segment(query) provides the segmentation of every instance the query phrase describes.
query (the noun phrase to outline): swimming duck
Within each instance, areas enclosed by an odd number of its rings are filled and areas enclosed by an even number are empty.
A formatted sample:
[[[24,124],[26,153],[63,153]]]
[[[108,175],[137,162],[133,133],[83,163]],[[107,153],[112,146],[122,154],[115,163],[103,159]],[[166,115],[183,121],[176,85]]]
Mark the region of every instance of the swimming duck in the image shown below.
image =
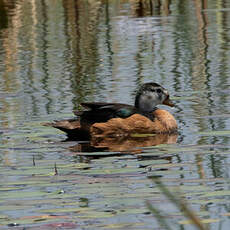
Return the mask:
[[[81,103],[82,106],[88,109],[88,110],[74,112],[78,117],[73,119],[57,121],[45,124],[45,125],[54,127],[66,132],[70,139],[83,140],[90,139],[91,136],[98,135],[104,136],[129,135],[135,133],[171,133],[177,131],[177,124],[175,118],[167,111],[156,107],[157,105],[162,104],[173,107],[174,105],[170,99],[168,91],[157,83],[152,82],[146,83],[141,86],[136,95],[134,106],[125,104],[115,103],[91,102]]]

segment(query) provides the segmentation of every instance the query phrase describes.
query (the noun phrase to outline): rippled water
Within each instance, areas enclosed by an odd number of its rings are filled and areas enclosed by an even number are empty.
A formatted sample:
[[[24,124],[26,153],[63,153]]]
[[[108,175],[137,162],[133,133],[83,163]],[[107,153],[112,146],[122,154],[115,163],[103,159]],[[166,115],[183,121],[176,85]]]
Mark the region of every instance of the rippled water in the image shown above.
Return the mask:
[[[183,229],[191,229],[191,225],[183,222],[186,218],[162,197],[154,184],[148,177],[154,171],[172,190],[179,187],[191,206],[207,224],[210,229],[229,229],[229,202],[230,106],[229,86],[230,82],[230,51],[229,47],[230,27],[230,4],[226,1],[205,0],[201,1],[161,1],[161,6],[155,1],[76,1],[72,0],[38,1],[14,1],[0,1],[0,189],[0,227],[4,229],[16,223],[16,228],[39,229],[52,229],[56,227],[74,229],[151,229],[158,224],[145,205],[146,200],[165,212],[165,216],[174,224],[179,223]],[[51,128],[44,127],[40,124],[48,121],[73,117],[72,111],[77,109],[80,102],[87,101],[95,101],[120,102],[132,104],[138,87],[146,81],[155,81],[167,88],[176,104],[176,109],[165,108],[175,115],[179,125],[179,135],[176,143],[144,149],[141,155],[120,155],[120,153],[80,153],[80,147],[74,151],[68,148],[77,144],[76,142],[63,142],[66,134]],[[55,175],[54,164],[56,163],[59,175]],[[148,172],[147,167],[151,167],[152,171]]]

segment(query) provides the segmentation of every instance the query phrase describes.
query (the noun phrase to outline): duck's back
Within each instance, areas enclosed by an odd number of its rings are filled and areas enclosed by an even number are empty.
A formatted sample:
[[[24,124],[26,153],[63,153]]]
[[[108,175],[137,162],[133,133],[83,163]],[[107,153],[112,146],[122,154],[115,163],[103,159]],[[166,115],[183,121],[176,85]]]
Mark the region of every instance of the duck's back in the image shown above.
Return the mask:
[[[80,111],[75,112],[76,115],[80,116],[80,118],[81,122],[86,123],[91,123],[91,124],[99,122],[106,122],[111,119],[114,118],[126,118],[132,115],[137,112],[136,108],[133,106],[125,104],[115,103],[92,102],[91,102],[87,103],[82,103],[81,105],[90,110],[82,111],[78,112]]]

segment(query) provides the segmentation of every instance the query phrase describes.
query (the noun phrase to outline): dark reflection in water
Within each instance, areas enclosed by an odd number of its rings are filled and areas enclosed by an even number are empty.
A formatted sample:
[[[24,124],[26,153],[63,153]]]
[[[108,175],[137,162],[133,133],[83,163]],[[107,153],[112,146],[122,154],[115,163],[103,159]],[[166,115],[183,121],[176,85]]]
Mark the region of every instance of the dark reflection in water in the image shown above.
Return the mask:
[[[0,13],[1,17],[0,20],[1,18],[0,23],[0,28],[1,30],[5,28],[7,28],[8,24],[7,11],[5,6],[5,2],[4,4],[3,0],[1,0],[0,3]]]
[[[77,109],[82,101],[95,101],[118,102],[133,104],[136,89],[144,82],[155,81],[167,88],[176,103],[176,109],[169,109],[175,116],[179,124],[178,146],[212,146],[202,151],[191,150],[190,155],[178,150],[172,160],[179,164],[191,162],[196,165],[196,169],[191,170],[182,165],[179,169],[180,173],[178,177],[173,174],[167,177],[189,179],[229,178],[229,159],[230,101],[229,89],[230,81],[230,54],[229,50],[230,4],[228,0],[196,0],[192,1],[148,0],[117,1],[53,0],[10,1],[0,0],[0,160],[0,166],[30,166],[33,154],[40,160],[56,160],[60,158],[68,164],[67,149],[72,145],[62,141],[66,136],[53,130],[41,127],[42,122],[73,117],[72,111]],[[122,147],[122,142],[110,143],[105,147],[112,152]],[[5,181],[20,180],[20,176],[8,177],[7,171],[1,171]],[[212,190],[227,190],[227,185],[214,183]],[[227,212],[229,207],[217,206],[216,213]],[[222,229],[228,229],[229,221],[225,219]],[[87,207],[88,201],[80,200]]]

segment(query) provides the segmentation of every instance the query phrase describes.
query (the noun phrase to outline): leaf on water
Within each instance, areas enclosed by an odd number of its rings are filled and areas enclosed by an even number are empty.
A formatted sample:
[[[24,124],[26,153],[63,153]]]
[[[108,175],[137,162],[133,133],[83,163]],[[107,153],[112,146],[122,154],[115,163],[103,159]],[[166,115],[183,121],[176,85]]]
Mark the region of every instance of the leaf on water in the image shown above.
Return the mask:
[[[206,153],[211,151],[208,149],[202,149],[199,145],[193,146],[182,146],[168,145],[166,146],[157,146],[149,148],[144,148],[143,153],[138,154],[139,158],[141,156],[147,157],[148,156],[155,156],[168,155],[172,155],[176,154],[187,153],[192,154],[190,153],[204,152],[205,150],[205,154]]]
[[[0,191],[8,191],[21,190],[21,188],[19,187],[0,187]]]
[[[199,135],[206,136],[229,136],[230,134],[230,130],[225,130],[219,131],[215,130],[217,131],[213,130],[210,130],[212,131],[208,131],[198,132]]]
[[[1,194],[1,199],[23,199],[33,197],[43,197],[46,193],[47,195],[47,193],[39,191],[28,192],[22,191],[17,191],[15,192],[5,192]]]
[[[173,101],[176,100],[174,101],[179,101],[184,100],[182,101],[186,100],[184,101],[191,100],[198,99],[198,96],[193,95],[191,96],[182,96],[178,97],[174,96],[175,97],[170,97]]]
[[[142,134],[134,133],[136,134],[132,134],[129,136],[134,137],[140,138],[149,137],[156,136],[156,134],[146,134],[148,133],[144,134]]]
[[[157,152],[159,151],[155,152],[147,151],[149,152],[144,151],[146,152],[142,153],[141,153],[136,156],[140,158],[143,157],[153,157],[165,155],[166,156],[167,155],[168,157],[168,153],[162,152]]]
[[[206,216],[210,215],[210,212],[206,211],[196,211],[195,214],[200,217],[202,216]],[[177,212],[179,213],[176,212],[172,214],[169,214],[170,217],[180,216],[184,216],[184,213],[182,212]]]
[[[186,171],[184,170],[176,170],[178,169],[173,170],[169,170],[162,168],[162,170],[158,169],[160,170],[153,172],[149,171],[147,177],[148,175],[148,178],[159,176],[162,177],[160,176],[171,175],[182,174],[186,174]]]
[[[32,219],[23,219],[19,218],[21,219],[10,219],[1,221],[0,226],[1,224],[4,225],[10,225],[14,223],[17,225],[21,225],[30,224],[34,223],[34,220]],[[46,221],[48,221],[47,219]]]
[[[112,212],[95,211],[94,209],[86,207],[74,208],[75,207],[71,207],[67,208],[61,208],[55,209],[39,210],[42,212],[55,214],[53,213],[78,213],[79,216],[84,219],[87,218],[87,219],[94,218],[103,218],[110,217],[114,215],[114,213]]]
[[[209,115],[203,116],[198,116],[197,118],[207,119],[208,118],[229,118],[230,116],[230,114],[217,114],[213,115]]]
[[[157,160],[158,159],[154,160],[141,160],[137,162],[136,161],[132,163],[136,165],[139,164],[139,166],[145,167],[146,166],[158,165],[160,166],[161,164],[165,164],[169,163],[169,161],[164,159]]]
[[[34,216],[24,216],[19,219],[23,220],[26,219],[30,219],[34,221],[37,221],[51,219],[68,219],[71,217],[67,216],[56,215],[52,215],[44,214],[46,215]]]
[[[90,167],[91,165],[87,163],[73,163],[75,164],[71,163],[73,164],[57,164],[58,168],[63,169],[63,168],[67,168],[69,171],[70,168],[79,169],[83,169],[87,167]]]
[[[0,211],[12,211],[13,210],[14,211],[19,210],[23,210],[29,208],[31,207],[26,205],[27,204],[18,206],[14,205],[6,205],[8,204],[5,205],[1,204],[0,209]],[[16,199],[16,195],[15,193],[15,197]]]
[[[154,169],[160,168],[164,169],[163,168],[167,169],[177,167],[181,167],[190,166],[194,165],[191,163],[168,163],[170,164],[166,164],[152,165],[151,168]]]
[[[201,223],[205,224],[218,222],[221,220],[219,219],[201,219]],[[183,221],[179,221],[178,223],[182,225],[192,224],[193,223],[189,220],[185,220]]]
[[[40,225],[39,229],[45,229],[43,230],[50,229],[77,229],[77,224],[72,222],[60,222],[62,223],[58,222],[60,223],[53,223]]]
[[[227,152],[218,152],[215,154],[224,155],[229,155],[230,153],[230,152],[226,151]]]
[[[27,177],[25,179],[21,178],[20,181],[10,181],[4,184],[9,186],[13,185],[18,186],[20,186],[20,187],[17,187],[21,189],[21,187],[22,185],[23,187],[26,186],[31,186],[35,187],[40,186],[40,187],[45,186],[55,186],[62,185],[62,183],[50,183],[50,177],[39,177],[41,176],[37,177],[31,176],[31,178]]]
[[[200,191],[205,192],[203,191],[208,191],[211,189],[207,186],[203,185],[180,185],[180,189],[184,191],[193,191],[195,192]]]
[[[221,214],[224,216],[230,216],[230,213],[223,213],[225,214]]]
[[[229,202],[224,199],[212,199],[208,200],[190,200],[190,203],[194,204],[198,204],[202,205],[209,204],[210,202],[210,204],[225,203],[229,203],[230,201]]]
[[[0,220],[5,220],[9,219],[9,216],[5,215],[0,215]]]
[[[81,213],[87,213],[93,210],[91,209],[93,208],[83,207],[78,208],[72,207],[65,207],[65,208],[49,209],[45,209],[39,210],[40,212],[47,213],[66,213],[75,212],[80,214]]]
[[[168,148],[171,146],[175,145],[173,144],[161,144],[154,146],[150,146],[140,147],[143,149],[155,149]]]
[[[137,197],[140,195],[132,196],[136,194],[132,194],[128,193],[121,197],[121,193],[116,193],[114,189],[113,195],[112,193],[110,194],[107,193],[105,198],[94,202],[94,205],[108,207],[115,207],[115,210],[121,209],[124,210],[130,210],[134,208],[135,209],[140,209],[144,210],[141,212],[145,212],[146,211],[146,207],[140,207],[140,199]],[[143,196],[142,194],[141,200],[143,197],[144,195],[144,198],[146,194],[145,192]],[[158,197],[157,195],[156,193],[156,197]],[[152,194],[151,195],[152,197]],[[155,194],[154,195],[155,197]]]
[[[100,169],[92,169],[89,171],[83,171],[82,174],[92,175],[93,173],[94,175],[101,174],[107,174],[105,175],[114,174],[119,174],[132,173],[136,173],[145,172],[145,169],[144,168],[128,167],[119,167],[121,168],[116,168]]]
[[[124,153],[118,152],[87,152],[89,153],[85,152],[80,152],[76,153],[77,156],[81,156],[96,157],[100,157],[113,156],[117,156],[124,155]]]
[[[221,8],[215,9],[211,8],[213,9],[204,9],[201,11],[206,12],[219,12],[226,11],[230,11],[230,8]]]
[[[137,155],[139,156],[144,155],[147,153],[151,156],[151,154],[156,155],[168,154],[173,155],[171,154],[186,153],[190,154],[192,153],[196,154],[197,153],[206,153],[204,154],[211,153],[216,153],[216,149],[219,147],[220,148],[224,146],[218,145],[179,145],[173,144],[175,145],[160,145],[147,148],[142,148],[144,149],[143,153]],[[210,148],[215,148],[215,150],[210,150]]]
[[[60,221],[67,221],[65,220],[70,218],[66,216],[56,216],[58,215],[51,216],[45,215],[43,216],[39,217],[35,217],[29,218],[31,217],[27,216],[17,219],[13,219],[1,222],[0,225],[1,227],[1,223],[3,225],[8,225],[14,223],[16,223],[18,225],[24,225],[28,224],[30,225],[39,222],[43,222],[47,223],[55,221],[55,222]],[[57,226],[61,224],[59,223],[55,223],[51,225]],[[42,227],[39,227],[39,229],[43,229]],[[44,229],[48,229],[49,228],[44,228]],[[47,226],[49,225],[51,224],[47,224]]]
[[[144,229],[144,227],[143,228],[139,228],[142,226],[144,226],[144,224],[145,223],[137,223],[133,221],[129,223],[122,223],[110,224],[102,226],[102,229],[128,229],[133,228],[131,229],[136,229],[136,227],[139,227],[138,229]]]
[[[205,194],[201,195],[201,197],[206,197],[221,196],[230,196],[230,190],[223,190],[219,191],[208,192]]]
[[[82,219],[90,219],[88,220],[99,218],[108,218],[112,217],[117,213],[111,212],[106,212],[94,211],[90,211],[92,212],[88,212],[81,216]]]
[[[210,191],[208,186],[198,185],[189,185],[191,186],[180,185],[179,189],[177,185],[170,185],[172,186],[167,186],[169,187],[171,191],[180,191],[185,192],[189,195],[194,194],[192,195],[198,194],[203,193],[207,191],[207,192]]]

